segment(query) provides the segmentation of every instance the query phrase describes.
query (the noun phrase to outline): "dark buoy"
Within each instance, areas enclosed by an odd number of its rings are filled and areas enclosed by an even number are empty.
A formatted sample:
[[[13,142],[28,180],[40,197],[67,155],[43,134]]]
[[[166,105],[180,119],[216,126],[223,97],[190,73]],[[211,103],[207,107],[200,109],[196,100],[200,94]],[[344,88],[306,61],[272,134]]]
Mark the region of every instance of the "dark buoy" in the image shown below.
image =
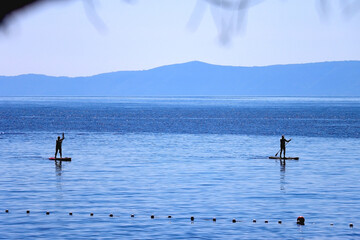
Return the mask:
[[[94,216],[94,214],[92,213],[90,213],[90,216]]]
[[[236,219],[235,218],[231,221],[234,223],[236,223]]]
[[[213,218],[213,222],[216,222],[216,218]]]
[[[350,223],[349,226],[351,228],[353,228],[353,223]]]
[[[154,219],[156,217],[153,215],[151,215],[151,219]]]
[[[331,223],[330,222],[330,226],[333,226],[335,224]]]
[[[46,214],[47,215],[49,215],[51,213],[47,211]]]
[[[132,219],[134,217],[136,216],[133,214],[131,214]]]
[[[256,223],[256,219],[252,219],[254,220],[251,222]]]
[[[305,223],[305,218],[303,216],[299,216],[297,219],[297,224],[302,225],[306,224]]]
[[[194,217],[192,215],[190,219],[192,221],[194,221]]]
[[[74,214],[71,212],[69,212],[69,215],[72,216]]]
[[[282,221],[280,220],[278,220],[278,224],[282,224]]]
[[[268,220],[265,220],[265,223],[268,223]]]
[[[168,217],[169,219],[173,217],[171,216],[170,214]]]
[[[9,210],[7,209],[4,211],[7,213],[9,213]]]
[[[109,217],[113,217],[113,214],[109,214]]]
[[[26,213],[29,214],[30,214],[30,210],[27,210]]]

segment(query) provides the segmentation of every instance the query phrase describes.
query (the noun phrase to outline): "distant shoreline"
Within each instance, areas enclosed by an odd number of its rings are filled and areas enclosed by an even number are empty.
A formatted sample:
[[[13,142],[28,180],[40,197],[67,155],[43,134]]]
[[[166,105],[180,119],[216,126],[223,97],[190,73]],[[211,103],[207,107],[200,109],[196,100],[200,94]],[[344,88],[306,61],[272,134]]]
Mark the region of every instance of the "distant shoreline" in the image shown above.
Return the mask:
[[[0,76],[0,96],[27,96],[31,97],[38,96],[50,96],[109,97],[182,96],[275,96],[344,97],[355,97],[360,96],[360,61],[345,61],[341,62],[330,62],[265,66],[267,67],[239,67],[214,65],[200,62],[192,62],[170,65],[142,71],[122,71],[102,74],[86,77],[57,77],[33,74],[28,74],[16,76]]]

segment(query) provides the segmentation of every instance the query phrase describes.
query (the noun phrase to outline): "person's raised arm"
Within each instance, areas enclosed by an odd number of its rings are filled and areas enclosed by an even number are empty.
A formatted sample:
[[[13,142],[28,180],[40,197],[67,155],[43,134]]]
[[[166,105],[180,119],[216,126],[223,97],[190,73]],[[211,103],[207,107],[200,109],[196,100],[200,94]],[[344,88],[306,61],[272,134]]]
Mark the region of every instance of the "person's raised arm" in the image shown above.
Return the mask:
[[[62,133],[62,140],[64,140],[65,136],[64,138],[64,133]]]

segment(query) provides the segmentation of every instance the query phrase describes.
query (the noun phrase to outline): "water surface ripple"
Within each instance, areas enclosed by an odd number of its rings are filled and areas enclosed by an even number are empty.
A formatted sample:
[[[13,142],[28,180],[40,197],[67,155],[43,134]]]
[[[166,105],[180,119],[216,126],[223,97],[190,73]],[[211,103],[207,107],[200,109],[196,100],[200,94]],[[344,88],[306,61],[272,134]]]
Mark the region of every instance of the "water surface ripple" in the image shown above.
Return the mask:
[[[355,239],[360,237],[360,183],[359,179],[360,143],[359,139],[360,99],[265,98],[65,98],[0,98],[0,225],[1,239],[20,239],[24,238],[47,239],[111,239],[115,238],[134,239],[316,239]],[[282,167],[278,161],[266,159],[278,151],[280,132],[294,140],[288,145],[288,155],[301,157],[299,161],[289,161]],[[46,159],[54,154],[55,137],[64,131],[66,139],[63,144],[63,155],[72,157],[74,161],[57,164]],[[306,226],[296,226],[296,218],[302,214],[306,219]],[[191,216],[195,216],[195,222],[190,221]],[[353,223],[355,228],[349,228],[349,223]],[[237,219],[238,223],[232,223],[233,218]]]

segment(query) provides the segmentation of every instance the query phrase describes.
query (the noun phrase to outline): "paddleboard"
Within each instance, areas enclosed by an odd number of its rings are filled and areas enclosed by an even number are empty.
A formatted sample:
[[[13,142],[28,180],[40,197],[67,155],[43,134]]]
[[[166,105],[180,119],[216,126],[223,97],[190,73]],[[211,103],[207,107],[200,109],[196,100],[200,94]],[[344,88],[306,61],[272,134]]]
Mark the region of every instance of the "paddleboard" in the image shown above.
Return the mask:
[[[62,158],[58,158],[50,157],[49,160],[62,161],[71,161],[71,158],[67,157]]]
[[[271,156],[270,155],[269,159],[273,159],[284,160],[299,160],[299,157],[287,157],[285,158],[281,157],[283,158]]]

